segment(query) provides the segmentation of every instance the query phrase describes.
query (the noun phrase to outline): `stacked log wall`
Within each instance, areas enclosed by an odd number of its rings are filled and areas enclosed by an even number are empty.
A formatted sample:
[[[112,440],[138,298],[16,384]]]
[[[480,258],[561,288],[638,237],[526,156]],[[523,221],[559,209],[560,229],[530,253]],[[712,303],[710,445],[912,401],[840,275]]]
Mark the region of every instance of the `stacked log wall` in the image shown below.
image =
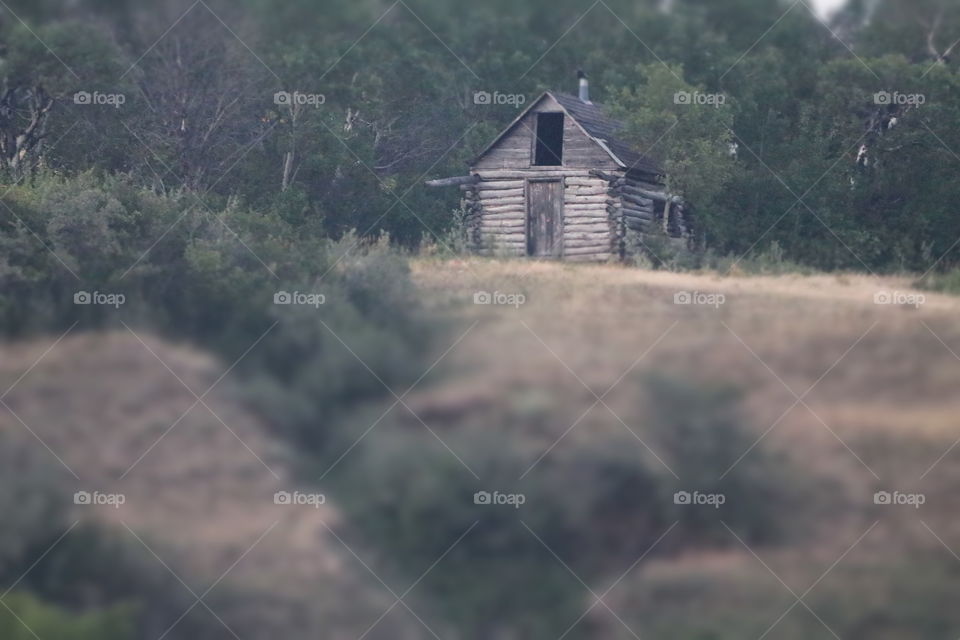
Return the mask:
[[[644,235],[653,232],[657,229],[657,201],[662,202],[668,198],[662,185],[655,182],[655,177],[636,172],[607,172],[595,170],[590,174],[607,181],[610,197],[608,212],[615,230],[615,253],[622,258],[633,254],[642,249]]]
[[[522,256],[527,252],[527,218],[526,185],[529,178],[555,178],[564,180],[564,197],[562,219],[563,259],[571,261],[603,261],[625,257],[643,247],[643,236],[663,228],[662,211],[664,202],[674,200],[665,193],[663,185],[657,183],[649,176],[623,172],[552,167],[517,169],[491,169],[478,171],[478,183],[461,186],[468,229],[468,241],[472,249],[483,255],[499,255]],[[667,223],[668,235],[677,238],[687,237],[687,231],[682,210],[677,203],[671,202],[672,212]]]
[[[564,202],[563,251],[563,258],[570,261],[595,262],[607,261],[617,256],[616,219],[610,215],[610,207],[615,204],[610,192],[609,183],[602,178],[592,175],[586,169],[565,178]]]
[[[499,176],[481,176],[481,181],[471,186],[471,237],[475,250],[482,255],[526,255],[526,210],[525,181],[522,176],[513,175]]]

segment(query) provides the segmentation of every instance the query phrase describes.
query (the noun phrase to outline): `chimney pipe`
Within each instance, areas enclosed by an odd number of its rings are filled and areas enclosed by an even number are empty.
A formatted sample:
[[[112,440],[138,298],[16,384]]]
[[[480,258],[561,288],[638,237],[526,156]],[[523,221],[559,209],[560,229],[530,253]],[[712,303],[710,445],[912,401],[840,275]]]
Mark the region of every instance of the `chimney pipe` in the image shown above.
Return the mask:
[[[582,70],[578,70],[577,74],[579,81],[579,99],[586,104],[591,104],[589,96],[589,83],[586,74]]]

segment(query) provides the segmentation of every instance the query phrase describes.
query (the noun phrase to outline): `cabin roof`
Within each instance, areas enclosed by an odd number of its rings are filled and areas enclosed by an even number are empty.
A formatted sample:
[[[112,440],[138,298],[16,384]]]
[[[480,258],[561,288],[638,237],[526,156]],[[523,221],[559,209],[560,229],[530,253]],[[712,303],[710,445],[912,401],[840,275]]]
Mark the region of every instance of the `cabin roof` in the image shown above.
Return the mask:
[[[622,168],[663,175],[663,171],[656,159],[639,152],[631,145],[620,137],[620,133],[624,130],[625,126],[622,122],[608,116],[605,106],[595,103],[582,102],[579,97],[563,93],[549,91],[540,96],[487,146],[474,160],[473,165],[489,153],[495,145],[538,105],[546,97],[552,97],[587,136],[597,144]]]

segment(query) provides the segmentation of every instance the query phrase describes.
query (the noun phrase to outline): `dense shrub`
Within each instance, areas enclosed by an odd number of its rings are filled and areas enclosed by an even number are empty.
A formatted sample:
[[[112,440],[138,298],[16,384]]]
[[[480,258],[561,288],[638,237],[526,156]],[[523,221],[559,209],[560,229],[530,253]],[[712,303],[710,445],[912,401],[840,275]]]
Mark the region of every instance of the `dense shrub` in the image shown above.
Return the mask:
[[[38,331],[63,330],[77,320],[79,329],[118,326],[121,320],[134,328],[162,332],[220,354],[227,366],[242,357],[236,371],[249,380],[250,396],[278,430],[312,447],[323,446],[328,426],[344,406],[387,393],[383,383],[392,386],[419,373],[429,338],[403,261],[383,242],[361,241],[349,234],[337,243],[319,237],[305,238],[283,220],[282,212],[257,213],[231,201],[215,209],[192,195],[157,196],[118,178],[101,179],[89,174],[73,179],[46,178],[29,188],[14,188],[5,198],[0,220],[0,331],[10,337]],[[76,291],[122,293],[128,302],[121,308],[73,304]],[[325,301],[321,306],[274,305],[274,295],[280,291],[323,294]]]
[[[434,441],[426,441],[418,434],[385,436],[378,433],[377,444],[366,448],[362,459],[353,462],[341,483],[341,496],[353,526],[369,542],[384,553],[381,564],[401,577],[393,581],[405,587],[427,571],[417,590],[429,596],[424,602],[434,602],[439,613],[469,638],[499,637],[507,630],[532,638],[559,636],[572,621],[568,615],[579,608],[581,587],[531,532],[535,532],[552,549],[563,556],[575,549],[575,534],[565,516],[563,506],[546,486],[535,482],[518,483],[522,462],[512,453],[508,443],[486,441],[452,442],[452,448],[470,452],[466,459],[481,479],[475,478],[451,453]],[[479,491],[524,494],[525,501],[520,507],[476,504],[473,496]]]
[[[960,294],[960,269],[954,269],[941,273],[937,273],[931,274],[920,280],[917,284],[919,287],[933,291],[952,294]]]
[[[390,431],[388,425],[364,441],[337,481],[341,503],[347,506],[350,525],[383,555],[381,564],[404,577],[399,582],[412,582],[438,558],[444,557],[420,583],[448,621],[480,638],[495,637],[502,629],[521,630],[522,637],[547,638],[563,634],[584,610],[589,596],[579,578],[593,586],[609,582],[642,557],[669,528],[672,532],[656,546],[654,555],[738,544],[723,522],[752,544],[777,540],[791,520],[783,516],[796,508],[792,477],[784,461],[762,444],[721,479],[724,473],[756,438],[739,415],[740,394],[733,388],[701,385],[668,376],[644,379],[644,436],[664,455],[679,479],[639,447],[632,435],[619,431],[597,431],[589,438],[566,442],[540,461],[534,473],[524,474],[532,461],[522,416],[506,414],[501,420],[517,429],[444,429],[444,440],[480,478],[476,477],[430,435],[419,431]],[[729,500],[719,509],[674,504],[675,491],[723,492]],[[526,500],[519,506],[474,504],[474,491],[521,494]],[[469,533],[446,555],[449,547],[468,529]],[[579,624],[572,638],[590,630]]]
[[[4,597],[4,601],[42,640],[118,640],[129,638],[159,635],[193,603],[185,589],[136,542],[124,541],[116,533],[82,524],[71,528],[66,511],[68,496],[64,495],[65,473],[62,468],[38,455],[36,447],[26,446],[0,431],[0,511],[3,515],[3,525],[0,529],[0,585],[16,585],[17,590]],[[195,638],[199,640],[219,640],[225,631],[213,619],[185,618],[170,638]],[[6,608],[0,606],[0,639],[34,638]]]
[[[130,610],[124,607],[113,608],[107,611],[78,614],[72,614],[53,606],[45,604],[26,594],[14,592],[4,598],[5,607],[0,608],[0,636],[6,640],[34,640],[39,637],[45,640],[132,640],[134,636],[134,627]]]
[[[0,431],[0,511],[3,515],[3,525],[0,529],[0,576],[13,574],[22,559],[34,545],[53,542],[66,528],[62,511],[64,501],[57,490],[58,469],[42,463],[29,447],[25,447],[14,441],[12,437]]]
[[[742,392],[734,386],[721,383],[706,383],[655,373],[645,378],[650,411],[648,428],[653,431],[657,447],[677,476],[668,480],[680,492],[723,495],[725,502],[718,508],[676,504],[671,509],[680,523],[680,531],[672,539],[684,538],[702,545],[736,543],[724,525],[728,525],[747,541],[767,543],[781,539],[796,522],[800,497],[813,489],[812,480],[797,473],[784,453],[772,450],[765,441],[757,442],[761,434],[746,423],[740,408]]]

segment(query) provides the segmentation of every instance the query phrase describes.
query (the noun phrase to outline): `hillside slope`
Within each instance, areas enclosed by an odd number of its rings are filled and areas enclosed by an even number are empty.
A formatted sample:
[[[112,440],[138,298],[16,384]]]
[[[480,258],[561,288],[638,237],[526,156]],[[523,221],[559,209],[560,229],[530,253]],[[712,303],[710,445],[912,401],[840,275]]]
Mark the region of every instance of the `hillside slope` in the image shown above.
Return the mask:
[[[408,405],[426,422],[446,428],[441,433],[456,451],[459,436],[471,433],[524,433],[528,460],[577,455],[608,436],[633,431],[646,442],[625,439],[642,456],[647,454],[650,397],[643,382],[651,375],[665,375],[696,384],[732,384],[743,392],[744,417],[758,447],[741,453],[748,459],[764,447],[781,453],[807,476],[822,479],[825,489],[794,512],[814,527],[777,546],[747,549],[731,536],[728,550],[692,550],[679,557],[651,557],[626,575],[607,601],[641,637],[758,637],[795,601],[781,580],[799,595],[814,584],[813,607],[844,637],[918,632],[918,614],[929,628],[958,630],[960,620],[935,606],[960,585],[960,567],[951,549],[960,550],[960,523],[953,515],[960,506],[957,440],[960,436],[960,329],[956,322],[960,299],[912,290],[907,279],[849,275],[741,277],[653,272],[621,267],[472,259],[445,261],[423,259],[415,264],[415,278],[438,310],[458,317],[465,335],[442,361],[445,372],[411,394]],[[800,638],[833,636],[802,607],[796,607],[771,637]],[[886,508],[873,502],[875,491],[923,494],[923,507]],[[633,637],[604,607],[595,607],[590,616],[603,619],[607,637]],[[723,294],[722,304],[675,304],[675,294]],[[476,292],[501,293],[499,304],[474,304]],[[922,305],[875,303],[877,293],[904,301],[922,300]],[[400,420],[412,430],[419,425],[407,415]],[[931,562],[942,570],[914,573]]]
[[[0,388],[10,389],[0,410],[0,430],[26,443],[60,470],[64,490],[122,494],[126,502],[119,507],[74,505],[72,517],[78,521],[106,523],[133,546],[144,544],[176,573],[199,596],[215,583],[219,585],[206,599],[219,616],[243,638],[306,637],[322,631],[330,637],[356,637],[393,602],[383,588],[371,585],[370,576],[329,531],[341,524],[337,508],[329,503],[317,507],[274,504],[275,491],[317,492],[292,481],[292,456],[286,444],[276,441],[246,408],[229,375],[218,382],[227,366],[192,349],[122,331],[104,334],[70,334],[54,345],[55,337],[0,347]],[[401,621],[390,636],[413,633]],[[213,615],[197,606],[190,615]],[[175,626],[167,637],[180,638]]]

